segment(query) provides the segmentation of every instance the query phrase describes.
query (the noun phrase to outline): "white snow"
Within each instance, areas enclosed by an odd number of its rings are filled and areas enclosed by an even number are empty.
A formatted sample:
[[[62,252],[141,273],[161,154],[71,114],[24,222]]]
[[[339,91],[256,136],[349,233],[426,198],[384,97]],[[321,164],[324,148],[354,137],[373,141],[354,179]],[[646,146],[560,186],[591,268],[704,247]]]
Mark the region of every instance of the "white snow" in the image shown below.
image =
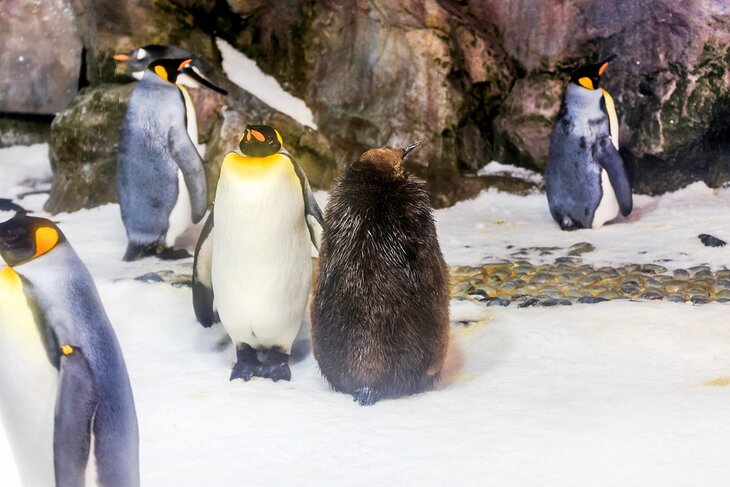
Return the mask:
[[[316,130],[317,126],[314,120],[314,115],[304,101],[285,91],[275,78],[263,72],[255,62],[239,51],[226,41],[216,37],[216,44],[221,52],[223,69],[231,81],[260,99],[271,107],[295,119],[300,123]]]
[[[145,486],[327,485],[445,485],[612,486],[617,485],[724,486],[730,473],[730,424],[727,420],[730,386],[730,328],[727,324],[728,306],[619,301],[554,308],[487,308],[471,302],[452,302],[452,320],[473,322],[469,327],[454,324],[446,378],[438,391],[361,408],[347,396],[328,390],[304,339],[297,348],[304,357],[293,363],[291,383],[227,381],[234,355],[230,346],[221,351],[216,345],[224,335],[222,328],[202,329],[194,320],[189,289],[178,289],[165,284],[145,284],[128,279],[152,270],[169,269],[189,273],[190,261],[173,264],[149,258],[131,265],[120,262],[126,244],[117,205],[54,216],[92,273],[123,348],[134,390],[141,433],[141,474]],[[727,262],[728,250],[703,247],[696,238],[699,232],[729,239],[727,211],[730,189],[714,191],[698,184],[663,197],[637,197],[635,217],[597,230],[562,233],[550,219],[544,194],[520,197],[488,190],[473,200],[436,212],[444,252],[450,264],[473,264],[508,257],[517,247],[566,246],[585,240],[597,247],[582,258],[590,263],[658,262],[670,267],[709,263],[715,270]],[[0,197],[17,194],[26,175],[49,175],[43,147],[0,149]],[[0,469],[5,487],[18,486],[8,450],[0,431]],[[36,194],[21,201],[27,208],[39,211],[46,196]]]
[[[492,161],[477,171],[477,175],[482,176],[509,176],[518,179],[523,179],[532,182],[538,183],[542,182],[542,175],[539,173],[526,168],[516,166],[507,164],[503,164],[497,161]]]

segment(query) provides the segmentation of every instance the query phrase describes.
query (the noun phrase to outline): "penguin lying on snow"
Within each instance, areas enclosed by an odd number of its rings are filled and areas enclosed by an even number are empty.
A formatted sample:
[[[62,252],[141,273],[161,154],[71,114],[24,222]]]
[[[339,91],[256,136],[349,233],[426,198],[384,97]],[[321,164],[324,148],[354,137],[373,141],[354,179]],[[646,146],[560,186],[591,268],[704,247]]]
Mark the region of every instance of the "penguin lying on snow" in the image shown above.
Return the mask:
[[[248,125],[240,140],[241,155],[231,152],[225,158],[222,165],[214,209],[208,218],[196,248],[193,279],[193,300],[196,317],[203,326],[210,327],[218,318],[236,346],[237,360],[231,375],[231,380],[238,378],[249,380],[253,375],[275,380],[290,380],[288,360],[292,344],[299,330],[308,300],[311,280],[311,244],[318,248],[323,221],[321,212],[302,169],[284,148],[282,138],[275,129],[262,125]],[[263,363],[259,361],[257,351],[268,354]]]
[[[382,398],[413,394],[430,389],[438,379],[444,363],[449,339],[449,309],[448,271],[440,250],[426,183],[404,172],[401,162],[417,144],[402,149],[377,149],[366,152],[340,178],[331,193],[327,208],[319,261],[319,274],[312,307],[312,342],[314,355],[324,376],[335,390],[349,394],[362,405],[372,404]]]
[[[25,485],[52,486],[96,486],[139,487],[138,431],[134,402],[122,353],[89,273],[59,229],[48,220],[26,216],[22,212],[0,225],[0,255],[10,267],[0,270],[0,411]]]
[[[551,215],[564,231],[580,228],[598,228],[618,215],[628,216],[632,209],[632,196],[629,178],[618,150],[618,120],[613,99],[607,91],[598,89],[600,78],[613,56],[599,63],[581,67],[572,74],[552,135],[545,175],[546,191]]]
[[[191,59],[158,60],[150,64],[143,78],[133,91],[121,130],[117,161],[117,187],[122,217],[129,241],[124,260],[128,261],[157,252],[163,256],[175,257],[188,256],[187,252],[165,252],[188,227],[202,218],[207,208],[207,184],[202,160],[189,134],[186,119],[194,124],[194,108],[184,88],[175,84],[179,75],[184,74],[191,76],[212,89],[224,93],[220,88],[189,70]],[[197,127],[193,138],[197,139]]]

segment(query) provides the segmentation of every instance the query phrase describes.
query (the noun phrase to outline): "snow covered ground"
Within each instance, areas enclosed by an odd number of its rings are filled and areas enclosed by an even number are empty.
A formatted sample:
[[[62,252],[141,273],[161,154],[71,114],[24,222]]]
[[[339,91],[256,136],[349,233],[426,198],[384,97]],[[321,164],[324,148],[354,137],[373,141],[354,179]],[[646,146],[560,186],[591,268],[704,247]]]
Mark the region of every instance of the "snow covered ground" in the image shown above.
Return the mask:
[[[172,263],[149,259],[131,264],[121,263],[126,241],[116,204],[54,217],[92,272],[124,351],[135,395],[140,426],[142,482],[146,486],[395,485],[719,486],[728,484],[730,447],[730,327],[727,322],[728,306],[619,301],[551,308],[487,308],[471,302],[452,302],[452,321],[472,321],[471,326],[454,325],[446,379],[438,391],[361,408],[347,396],[329,391],[304,340],[289,383],[227,381],[234,356],[232,348],[219,349],[222,329],[204,330],[194,320],[189,289],[134,281],[130,278],[163,268],[189,273],[190,262]],[[549,217],[544,195],[516,196],[490,191],[437,213],[441,243],[450,265],[473,264],[507,258],[517,249],[538,246],[566,247],[584,240],[597,248],[582,256],[584,263],[616,264],[657,262],[671,269],[707,263],[716,270],[730,261],[726,248],[704,248],[696,237],[701,232],[730,240],[728,209],[730,190],[714,191],[698,184],[663,197],[637,197],[631,219],[593,231],[561,232]],[[0,149],[0,198],[28,190],[20,181],[49,176],[46,146]],[[0,430],[0,466],[3,487],[18,486],[8,447]],[[20,203],[40,213],[45,195],[33,195]],[[535,262],[556,256],[528,256]]]

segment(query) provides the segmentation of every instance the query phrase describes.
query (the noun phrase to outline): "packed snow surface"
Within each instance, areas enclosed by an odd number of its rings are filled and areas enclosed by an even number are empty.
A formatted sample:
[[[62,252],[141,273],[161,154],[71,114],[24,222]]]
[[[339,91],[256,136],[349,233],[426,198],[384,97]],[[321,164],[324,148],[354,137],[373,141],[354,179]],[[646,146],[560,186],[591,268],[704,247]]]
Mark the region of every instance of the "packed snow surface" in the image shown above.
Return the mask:
[[[304,101],[285,91],[274,77],[264,73],[253,60],[249,58],[223,39],[217,38],[216,43],[221,53],[223,69],[230,80],[260,99],[271,107],[290,116],[302,124],[317,129],[313,114]]]
[[[203,329],[194,320],[189,289],[130,280],[146,272],[167,269],[189,274],[190,260],[172,264],[149,258],[129,265],[121,262],[126,240],[116,204],[54,217],[94,276],[124,352],[134,390],[141,433],[141,471],[144,486],[394,485],[717,486],[728,485],[730,446],[730,329],[726,304],[703,305],[623,301],[549,308],[489,308],[467,301],[452,302],[452,341],[445,380],[437,391],[360,408],[346,395],[331,392],[322,377],[304,339],[299,345],[290,383],[228,381],[235,352],[217,344],[225,336],[222,328]],[[727,249],[702,247],[696,235],[707,232],[728,241],[730,190],[714,191],[697,184],[663,197],[637,197],[632,218],[595,230],[563,232],[550,219],[544,194],[517,196],[491,191],[436,213],[441,242],[450,265],[475,264],[508,258],[515,249],[542,246],[565,247],[585,240],[597,249],[582,256],[584,262],[614,265],[656,262],[672,269],[707,263],[717,270],[729,260]],[[27,179],[44,179],[50,175],[45,145],[0,150],[0,197],[27,191]],[[4,434],[0,430],[0,466],[3,487],[19,486]],[[31,195],[19,202],[40,214],[45,195]]]

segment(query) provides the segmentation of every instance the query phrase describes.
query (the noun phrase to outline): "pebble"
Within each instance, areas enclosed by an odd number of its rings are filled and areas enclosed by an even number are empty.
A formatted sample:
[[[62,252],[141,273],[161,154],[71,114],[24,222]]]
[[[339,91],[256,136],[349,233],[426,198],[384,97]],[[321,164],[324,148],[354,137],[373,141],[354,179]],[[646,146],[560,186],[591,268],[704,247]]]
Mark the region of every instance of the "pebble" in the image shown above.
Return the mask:
[[[569,305],[574,303],[591,304],[615,299],[666,300],[673,302],[691,302],[695,304],[702,304],[714,301],[730,302],[730,269],[724,268],[713,272],[709,266],[703,265],[669,271],[666,267],[656,264],[630,264],[615,268],[606,266],[596,267],[582,263],[574,257],[559,257],[552,263],[543,263],[536,265],[525,259],[489,263],[476,267],[462,266],[451,269],[453,297],[482,302],[489,306],[509,306],[511,302],[520,307]],[[148,279],[150,283],[164,281],[179,287],[190,287],[190,275],[175,275],[171,270],[139,276],[138,280]],[[582,241],[570,249],[587,249],[592,245]]]

